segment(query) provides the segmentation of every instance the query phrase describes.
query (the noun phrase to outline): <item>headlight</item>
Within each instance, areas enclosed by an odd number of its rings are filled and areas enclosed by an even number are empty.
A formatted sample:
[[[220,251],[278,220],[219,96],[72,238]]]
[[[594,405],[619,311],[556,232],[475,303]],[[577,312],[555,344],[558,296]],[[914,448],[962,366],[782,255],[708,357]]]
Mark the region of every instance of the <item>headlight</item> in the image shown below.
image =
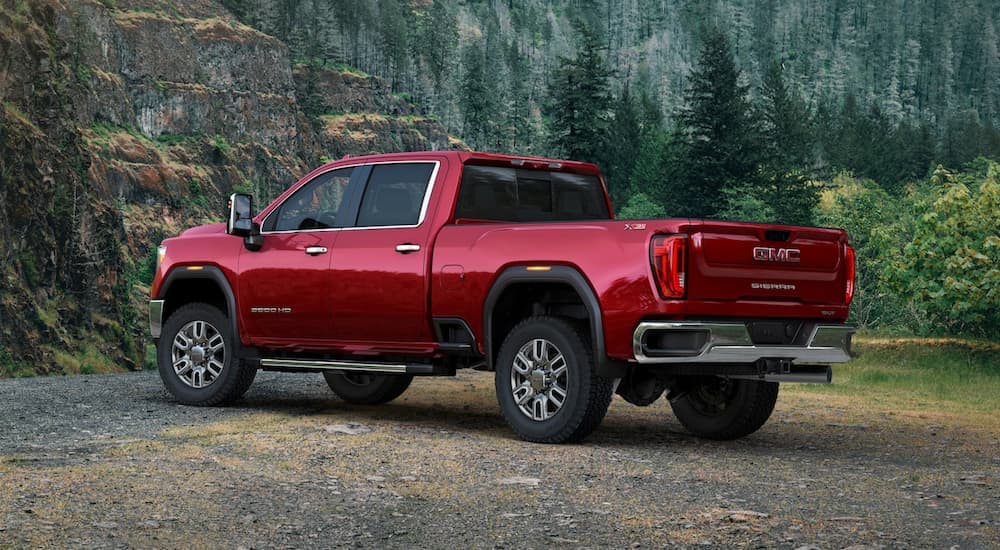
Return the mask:
[[[156,269],[158,269],[164,258],[166,253],[166,245],[160,244],[157,249],[157,256]]]

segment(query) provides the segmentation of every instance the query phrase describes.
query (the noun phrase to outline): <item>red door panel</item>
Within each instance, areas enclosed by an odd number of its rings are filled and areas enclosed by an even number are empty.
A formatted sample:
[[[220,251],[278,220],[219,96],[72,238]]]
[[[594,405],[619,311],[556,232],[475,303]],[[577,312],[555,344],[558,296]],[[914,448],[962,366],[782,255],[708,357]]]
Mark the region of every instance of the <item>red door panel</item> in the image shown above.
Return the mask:
[[[402,342],[428,342],[434,340],[426,309],[428,292],[426,286],[427,248],[425,244],[427,231],[422,228],[375,228],[341,232],[332,262],[331,300],[336,322],[335,333],[338,340],[353,341]],[[400,245],[418,246],[418,250],[403,253],[395,249]]]
[[[256,345],[279,344],[285,341],[315,340],[329,337],[332,319],[329,293],[330,289],[329,266],[338,232],[333,230],[269,234],[265,236],[261,250],[254,252],[244,250],[240,256],[240,268],[239,287],[241,316],[248,335]]]

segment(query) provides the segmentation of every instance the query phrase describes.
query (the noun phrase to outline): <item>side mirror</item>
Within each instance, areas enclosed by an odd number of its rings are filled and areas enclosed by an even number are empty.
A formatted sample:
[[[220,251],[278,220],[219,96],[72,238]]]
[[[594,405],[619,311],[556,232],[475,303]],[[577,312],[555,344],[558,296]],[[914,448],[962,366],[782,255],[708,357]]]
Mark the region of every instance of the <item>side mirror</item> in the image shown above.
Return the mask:
[[[248,194],[234,193],[229,197],[229,213],[227,227],[227,234],[238,236],[247,237],[251,235],[253,227],[252,197]]]
[[[244,245],[247,250],[252,251],[259,251],[263,245],[263,236],[260,232],[260,226],[256,223],[252,223],[250,233],[244,237]]]

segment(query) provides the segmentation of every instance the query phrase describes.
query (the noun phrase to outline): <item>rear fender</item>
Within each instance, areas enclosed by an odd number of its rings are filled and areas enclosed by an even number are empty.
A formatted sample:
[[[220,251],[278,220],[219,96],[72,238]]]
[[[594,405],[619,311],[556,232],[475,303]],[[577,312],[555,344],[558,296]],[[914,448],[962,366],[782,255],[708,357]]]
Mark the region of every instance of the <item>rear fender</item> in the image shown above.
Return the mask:
[[[598,375],[617,379],[625,375],[626,368],[624,363],[612,360],[606,355],[602,315],[599,301],[587,280],[577,269],[566,266],[552,266],[548,271],[528,271],[525,266],[513,266],[506,269],[497,277],[486,297],[483,312],[483,342],[487,365],[490,370],[494,370],[495,357],[493,327],[494,310],[504,291],[512,285],[522,283],[559,283],[569,285],[580,298],[589,316],[590,336]]]

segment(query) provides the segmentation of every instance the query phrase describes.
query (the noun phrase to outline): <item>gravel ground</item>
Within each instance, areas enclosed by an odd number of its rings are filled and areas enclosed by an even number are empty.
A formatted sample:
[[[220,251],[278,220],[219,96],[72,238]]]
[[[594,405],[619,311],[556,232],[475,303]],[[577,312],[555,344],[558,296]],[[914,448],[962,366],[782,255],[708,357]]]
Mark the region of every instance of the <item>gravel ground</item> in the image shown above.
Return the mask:
[[[976,417],[902,411],[792,390],[781,396],[773,418],[760,432],[737,442],[707,442],[686,435],[662,400],[641,410],[616,398],[603,425],[582,445],[543,446],[518,441],[500,417],[488,373],[463,372],[456,378],[418,378],[404,396],[392,404],[375,407],[350,406],[334,398],[319,375],[261,373],[245,399],[234,407],[202,409],[176,405],[162,388],[155,372],[0,381],[0,547],[376,547],[380,548],[701,547],[843,548],[847,547],[984,548],[1000,546],[997,522],[1000,509],[1000,430],[995,414]]]

